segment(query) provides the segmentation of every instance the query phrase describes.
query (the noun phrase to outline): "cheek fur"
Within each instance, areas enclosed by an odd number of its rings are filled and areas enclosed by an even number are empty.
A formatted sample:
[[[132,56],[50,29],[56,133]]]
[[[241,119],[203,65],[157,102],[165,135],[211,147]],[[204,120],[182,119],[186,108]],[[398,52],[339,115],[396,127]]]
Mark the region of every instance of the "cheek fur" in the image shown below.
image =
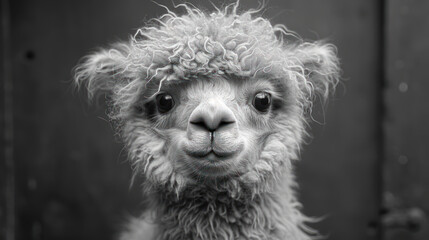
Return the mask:
[[[176,150],[177,142],[168,137],[172,135],[169,131],[155,130],[151,128],[149,124],[142,121],[130,121],[125,125],[123,130],[127,137],[126,140],[129,151],[129,154],[135,174],[142,174],[146,180],[146,182],[153,186],[162,186],[172,190],[184,185],[185,179],[179,174],[175,172],[174,164],[169,153]]]

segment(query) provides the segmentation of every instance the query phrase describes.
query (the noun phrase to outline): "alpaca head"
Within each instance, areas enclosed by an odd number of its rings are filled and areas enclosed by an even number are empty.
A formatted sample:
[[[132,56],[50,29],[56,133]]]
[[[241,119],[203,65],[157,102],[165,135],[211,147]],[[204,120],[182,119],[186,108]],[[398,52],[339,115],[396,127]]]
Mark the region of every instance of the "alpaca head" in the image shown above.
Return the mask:
[[[237,13],[237,5],[209,14],[187,5],[179,5],[187,11],[184,15],[177,15],[171,11],[157,19],[152,24],[142,28],[128,41],[114,45],[109,49],[103,49],[86,57],[76,70],[76,83],[87,87],[90,98],[96,93],[108,93],[111,97],[111,118],[119,124],[121,133],[127,145],[130,158],[136,172],[144,177],[146,186],[165,189],[178,193],[184,188],[204,185],[227,190],[245,188],[259,191],[281,175],[289,168],[292,160],[296,159],[305,130],[306,117],[315,95],[325,98],[338,80],[338,62],[333,45],[316,42],[308,43],[298,39],[282,25],[271,25],[269,21],[261,17],[255,17],[253,12]]]

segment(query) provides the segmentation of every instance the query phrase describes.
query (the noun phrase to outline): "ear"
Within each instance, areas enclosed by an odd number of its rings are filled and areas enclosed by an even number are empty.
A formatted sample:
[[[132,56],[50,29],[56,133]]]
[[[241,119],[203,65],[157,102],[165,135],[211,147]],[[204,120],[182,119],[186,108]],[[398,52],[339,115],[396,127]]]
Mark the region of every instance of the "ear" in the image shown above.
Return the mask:
[[[299,72],[304,75],[304,82],[303,91],[307,100],[311,101],[315,95],[320,96],[322,100],[326,100],[329,94],[333,92],[339,80],[340,71],[339,66],[339,60],[337,56],[335,45],[316,42],[314,43],[303,43],[297,46],[293,52],[294,56],[298,62],[297,64],[300,68]]]
[[[129,50],[128,44],[123,43],[114,45],[111,49],[102,49],[83,58],[80,63],[76,66],[74,78],[75,84],[79,87],[86,87],[90,101],[96,94],[113,92],[114,88],[126,79],[127,67],[127,62]]]

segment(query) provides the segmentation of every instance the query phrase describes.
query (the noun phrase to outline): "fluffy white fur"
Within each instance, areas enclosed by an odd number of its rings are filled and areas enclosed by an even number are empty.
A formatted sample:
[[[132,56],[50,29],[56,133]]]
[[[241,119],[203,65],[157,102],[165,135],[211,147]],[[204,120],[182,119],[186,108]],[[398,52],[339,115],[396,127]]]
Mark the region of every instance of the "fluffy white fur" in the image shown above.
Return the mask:
[[[257,17],[258,10],[238,13],[238,2],[209,14],[187,4],[180,4],[175,8],[183,8],[186,13],[179,15],[170,11],[139,30],[129,41],[116,44],[109,49],[103,49],[86,57],[76,69],[75,82],[80,86],[85,86],[91,99],[96,93],[108,92],[111,97],[111,117],[118,125],[128,150],[130,159],[135,173],[144,179],[143,188],[148,208],[141,218],[132,220],[121,237],[122,240],[171,239],[311,239],[316,233],[304,225],[310,219],[302,215],[294,191],[295,181],[291,162],[297,159],[304,136],[307,116],[316,95],[325,99],[337,83],[339,68],[334,46],[320,42],[304,42],[282,25],[273,25],[265,18]],[[234,121],[232,129],[218,133],[219,148],[238,152],[235,158],[218,165],[213,176],[211,165],[187,156],[186,149],[201,148],[205,141],[203,135],[193,136],[189,120],[195,112],[210,108],[222,108]],[[257,91],[270,92],[274,104],[268,113],[260,114],[252,108],[248,98],[252,98]],[[153,108],[155,97],[160,92],[169,92],[175,99],[175,106],[171,112],[162,115]]]

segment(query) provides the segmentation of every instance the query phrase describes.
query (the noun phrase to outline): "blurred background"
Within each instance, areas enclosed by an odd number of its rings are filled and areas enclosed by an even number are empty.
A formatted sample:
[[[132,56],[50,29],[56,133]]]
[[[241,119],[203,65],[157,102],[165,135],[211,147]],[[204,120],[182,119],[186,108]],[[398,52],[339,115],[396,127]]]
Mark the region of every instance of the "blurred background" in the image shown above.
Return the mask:
[[[325,112],[320,106],[315,110],[316,121],[311,124],[312,138],[304,149],[301,160],[297,165],[300,200],[304,203],[303,211],[309,216],[325,216],[324,220],[312,225],[330,240],[425,240],[429,239],[429,125],[429,70],[429,0],[269,0],[264,15],[274,23],[280,23],[297,32],[306,40],[327,39],[337,46],[343,69],[343,80]],[[101,101],[98,107],[88,105],[82,93],[76,93],[71,86],[72,69],[81,57],[100,46],[126,39],[149,19],[164,14],[165,10],[150,1],[136,0],[109,1],[87,0],[1,0],[0,132],[2,137],[0,152],[0,239],[16,240],[114,239],[128,216],[137,216],[142,209],[139,185],[130,186],[131,171],[121,144],[105,114],[106,108]],[[256,8],[260,5],[257,0],[241,1],[241,9]],[[214,9],[208,1],[189,1],[208,10]],[[172,0],[156,1],[172,8]],[[219,7],[230,1],[211,0]]]

